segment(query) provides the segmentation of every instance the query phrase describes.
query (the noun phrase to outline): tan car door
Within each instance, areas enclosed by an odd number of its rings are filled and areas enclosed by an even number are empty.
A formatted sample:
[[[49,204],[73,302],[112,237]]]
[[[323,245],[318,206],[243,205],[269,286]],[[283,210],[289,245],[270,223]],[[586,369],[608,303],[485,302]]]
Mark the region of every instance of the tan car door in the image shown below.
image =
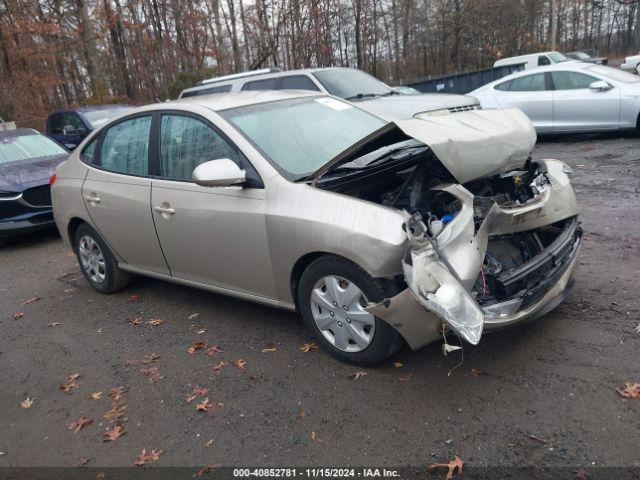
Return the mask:
[[[265,193],[260,181],[242,154],[217,130],[207,121],[197,116],[175,113],[164,113],[161,118],[159,136],[159,157],[163,179],[153,179],[151,202],[158,237],[171,272],[174,277],[220,288],[268,298],[276,297],[265,220]],[[203,187],[191,182],[192,171],[197,165],[218,158],[229,158],[248,171],[249,183],[244,187]]]
[[[170,273],[160,247],[153,223],[150,204],[151,192],[151,180],[148,176],[149,160],[149,141],[152,119],[150,114],[124,120],[109,128],[98,142],[98,152],[95,156],[94,168],[90,168],[82,188],[83,201],[96,228],[115,253],[127,264],[133,267],[157,273],[168,274]]]

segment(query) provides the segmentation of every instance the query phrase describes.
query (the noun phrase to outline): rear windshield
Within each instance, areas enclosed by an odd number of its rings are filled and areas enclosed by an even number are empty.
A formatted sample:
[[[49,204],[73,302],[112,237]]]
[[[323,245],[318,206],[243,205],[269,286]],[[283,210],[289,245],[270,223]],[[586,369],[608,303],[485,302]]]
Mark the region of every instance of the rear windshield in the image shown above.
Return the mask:
[[[3,164],[15,161],[59,155],[67,153],[65,149],[50,139],[43,135],[27,135],[0,137],[0,164]]]
[[[554,64],[555,63],[559,63],[564,62],[572,60],[561,53],[557,52],[552,52],[548,54],[548,56]]]

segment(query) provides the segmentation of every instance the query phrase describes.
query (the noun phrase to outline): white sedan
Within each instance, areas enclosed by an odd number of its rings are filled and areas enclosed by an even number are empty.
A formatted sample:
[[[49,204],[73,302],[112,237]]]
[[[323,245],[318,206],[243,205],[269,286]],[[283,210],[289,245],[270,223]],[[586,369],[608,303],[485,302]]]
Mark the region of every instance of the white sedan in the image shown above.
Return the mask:
[[[566,62],[566,63],[518,72],[488,84],[470,93],[479,100],[483,108],[519,108],[529,117],[538,133],[600,131],[623,129],[637,129],[640,125],[640,77],[611,67],[580,62]]]
[[[625,70],[629,70],[634,71],[640,75],[640,53],[635,55],[629,56],[625,58],[625,62],[619,67]]]

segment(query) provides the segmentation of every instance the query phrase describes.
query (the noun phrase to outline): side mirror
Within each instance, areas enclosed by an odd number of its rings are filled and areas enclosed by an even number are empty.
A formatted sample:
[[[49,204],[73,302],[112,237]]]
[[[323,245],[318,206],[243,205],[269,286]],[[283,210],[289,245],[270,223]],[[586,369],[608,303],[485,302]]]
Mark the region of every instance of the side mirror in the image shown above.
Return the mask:
[[[246,175],[245,171],[239,168],[236,163],[226,158],[222,158],[206,162],[199,165],[194,169],[192,178],[195,183],[202,186],[211,187],[226,187],[241,184],[246,181]]]
[[[614,87],[607,82],[603,80],[599,80],[601,81],[596,81],[590,84],[589,88],[592,90],[599,91],[605,91],[609,90],[613,88]]]

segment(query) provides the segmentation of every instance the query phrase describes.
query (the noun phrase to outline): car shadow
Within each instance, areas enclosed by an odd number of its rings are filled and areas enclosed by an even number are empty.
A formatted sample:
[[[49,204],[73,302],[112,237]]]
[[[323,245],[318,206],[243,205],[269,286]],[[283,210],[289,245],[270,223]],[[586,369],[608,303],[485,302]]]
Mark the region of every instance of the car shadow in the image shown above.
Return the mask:
[[[0,237],[0,250],[6,250],[33,247],[43,243],[58,240],[60,240],[60,236],[56,227],[53,226],[48,228],[29,233],[4,237]]]
[[[537,133],[537,139],[538,143],[550,143],[557,142],[576,143],[585,141],[602,140],[613,140],[631,138],[636,138],[640,137],[640,131],[636,130],[628,130],[624,131],[601,132],[597,133],[575,133],[571,134],[563,133]]]

